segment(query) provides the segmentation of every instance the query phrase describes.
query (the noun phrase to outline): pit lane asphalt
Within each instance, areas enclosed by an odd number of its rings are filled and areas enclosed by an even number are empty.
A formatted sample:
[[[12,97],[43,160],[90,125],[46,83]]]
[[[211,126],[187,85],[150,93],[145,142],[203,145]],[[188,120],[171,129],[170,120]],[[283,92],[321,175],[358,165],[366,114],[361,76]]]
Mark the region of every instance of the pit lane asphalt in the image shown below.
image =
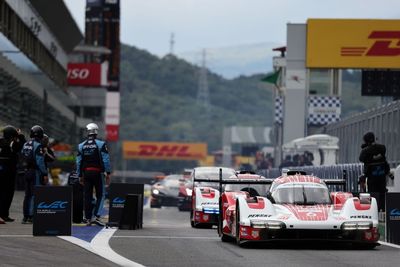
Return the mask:
[[[384,246],[380,246],[373,250],[358,250],[325,243],[306,243],[302,242],[291,244],[286,243],[265,245],[261,244],[253,245],[246,248],[241,248],[232,243],[224,243],[218,238],[216,229],[194,229],[189,226],[189,212],[179,212],[176,207],[157,209],[145,209],[144,214],[144,228],[139,230],[118,230],[111,239],[109,244],[114,251],[131,260],[147,266],[282,266],[398,266],[400,261],[400,249]]]
[[[194,229],[189,226],[189,212],[180,212],[175,208],[164,208],[160,209],[144,209],[144,228],[139,230],[118,230],[110,240],[110,245],[115,252],[135,262],[148,266],[326,266],[397,266],[400,261],[400,249],[385,246],[381,246],[371,251],[342,249],[324,244],[313,245],[305,243],[270,245],[255,245],[245,248],[241,248],[232,243],[222,243],[217,236],[216,229]],[[23,192],[16,192],[16,196],[12,206],[11,215],[18,221],[0,226],[0,266],[117,266],[112,263],[75,245],[55,237],[32,237],[32,225],[21,225],[21,207]]]
[[[118,266],[108,261],[103,258],[66,241],[56,237],[32,237],[32,225],[25,225],[21,224],[22,216],[22,209],[23,191],[17,191],[12,204],[10,217],[15,218],[15,222],[4,224],[0,224],[0,267],[11,266],[55,266],[59,267],[68,266]]]

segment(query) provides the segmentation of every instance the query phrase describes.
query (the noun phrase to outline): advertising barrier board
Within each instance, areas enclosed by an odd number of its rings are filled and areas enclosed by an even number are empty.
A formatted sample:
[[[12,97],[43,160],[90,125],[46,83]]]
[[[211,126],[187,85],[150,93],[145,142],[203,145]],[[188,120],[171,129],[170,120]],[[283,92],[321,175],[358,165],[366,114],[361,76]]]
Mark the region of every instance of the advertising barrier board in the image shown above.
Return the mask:
[[[107,76],[108,64],[90,63],[68,63],[68,85],[73,86],[91,86],[96,87],[103,86],[107,86]]]
[[[110,205],[109,210],[109,224],[114,225],[119,225],[124,208],[126,200],[126,196],[129,194],[136,194],[141,195],[141,199],[140,203],[143,203],[144,188],[144,184],[139,184],[117,183],[110,183],[109,194]],[[140,225],[142,225],[143,219],[142,209],[137,213],[139,217],[138,220]]]
[[[372,68],[395,69],[400,68],[400,47],[399,43],[400,37],[400,20],[383,20],[361,19],[309,19],[307,23],[307,38],[306,61],[307,68]]]
[[[387,242],[388,242],[400,245],[400,193],[387,193],[386,196],[386,232]]]
[[[54,236],[63,235],[70,236],[72,223],[71,221],[72,201],[72,188],[68,186],[36,186],[34,189],[34,207],[33,230],[33,236]]]
[[[175,160],[199,160],[207,158],[207,143],[185,143],[165,142],[125,141],[123,144],[123,155],[125,159],[152,159]]]

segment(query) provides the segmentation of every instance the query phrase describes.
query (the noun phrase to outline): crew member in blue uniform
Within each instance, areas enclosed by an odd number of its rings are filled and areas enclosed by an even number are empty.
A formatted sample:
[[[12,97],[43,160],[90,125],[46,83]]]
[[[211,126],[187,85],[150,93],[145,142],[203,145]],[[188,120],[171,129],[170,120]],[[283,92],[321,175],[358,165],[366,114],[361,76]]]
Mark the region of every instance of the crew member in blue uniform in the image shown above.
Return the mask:
[[[18,155],[23,145],[26,141],[24,136],[19,129],[17,130],[14,126],[8,125],[2,128],[3,136],[0,140],[0,224],[7,222],[12,222],[15,220],[9,217],[9,210],[13,199],[15,188],[15,183],[17,168],[18,159]]]
[[[47,185],[48,181],[48,174],[47,169],[45,164],[45,160],[44,153],[42,145],[42,140],[44,135],[44,131],[42,127],[38,125],[36,125],[31,128],[30,132],[30,136],[31,140],[25,143],[22,148],[21,152],[21,156],[23,161],[23,166],[25,170],[25,195],[23,205],[23,215],[24,215],[22,223],[24,224],[28,223],[32,223],[33,213],[34,187],[38,185]]]
[[[86,126],[88,139],[78,145],[78,154],[76,159],[77,173],[81,182],[84,186],[85,210],[85,217],[84,221],[89,225],[93,223],[100,225],[104,225],[100,218],[105,196],[105,182],[108,186],[110,179],[111,168],[110,159],[106,143],[104,141],[97,139],[98,127],[95,123],[91,123]],[[93,211],[93,206],[92,202],[93,198],[93,187],[96,192],[96,201]]]

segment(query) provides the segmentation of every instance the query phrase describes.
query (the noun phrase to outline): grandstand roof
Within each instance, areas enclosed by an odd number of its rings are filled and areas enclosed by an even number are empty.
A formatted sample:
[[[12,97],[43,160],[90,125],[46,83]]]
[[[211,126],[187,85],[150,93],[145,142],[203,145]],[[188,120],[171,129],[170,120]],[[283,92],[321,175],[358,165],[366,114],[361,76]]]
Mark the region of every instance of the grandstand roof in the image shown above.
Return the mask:
[[[67,53],[70,53],[73,49],[84,37],[69,10],[66,6],[63,0],[30,0],[31,4],[43,19],[54,35],[60,43],[60,44]]]

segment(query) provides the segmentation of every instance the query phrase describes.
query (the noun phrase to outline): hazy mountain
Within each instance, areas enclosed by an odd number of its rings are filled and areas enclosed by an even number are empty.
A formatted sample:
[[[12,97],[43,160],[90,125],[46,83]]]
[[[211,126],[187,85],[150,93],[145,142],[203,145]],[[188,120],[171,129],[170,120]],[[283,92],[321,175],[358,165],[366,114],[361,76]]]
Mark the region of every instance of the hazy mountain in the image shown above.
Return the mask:
[[[209,152],[221,149],[223,128],[233,126],[271,126],[273,122],[273,112],[272,85],[260,81],[263,75],[242,76],[231,80],[226,79],[210,71],[207,72],[209,95],[209,109],[207,110],[197,99],[200,68],[174,56],[170,55],[160,58],[149,53],[131,46],[121,45],[121,117],[120,138],[124,140],[147,141],[198,142],[207,143]],[[173,161],[162,162],[146,161],[131,161],[126,168],[130,169],[153,170],[178,170],[190,166],[187,162]],[[121,155],[113,155],[117,157]]]
[[[272,69],[272,57],[280,54],[271,50],[282,45],[274,43],[259,43],[257,44],[250,44],[206,49],[206,64],[207,68],[225,78],[230,79],[243,75],[264,74],[270,72]],[[177,56],[184,59],[192,64],[201,65],[202,59],[202,51],[191,51],[178,54]]]

